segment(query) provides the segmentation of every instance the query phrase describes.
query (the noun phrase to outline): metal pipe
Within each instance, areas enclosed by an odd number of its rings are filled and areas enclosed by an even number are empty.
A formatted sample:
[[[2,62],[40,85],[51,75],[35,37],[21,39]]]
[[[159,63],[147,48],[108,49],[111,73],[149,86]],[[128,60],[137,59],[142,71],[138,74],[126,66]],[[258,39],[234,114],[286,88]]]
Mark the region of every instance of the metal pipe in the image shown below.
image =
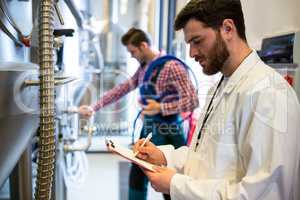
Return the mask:
[[[88,126],[83,129],[86,131],[88,136],[87,139],[86,143],[82,145],[75,145],[65,144],[64,147],[64,151],[66,152],[83,151],[87,151],[90,147],[92,144],[92,138],[93,134],[96,130],[96,127],[94,126]]]
[[[10,191],[10,200],[31,200],[32,198],[32,166],[31,151],[32,151],[31,147],[31,143],[30,143],[23,153],[18,163],[15,167],[13,171],[10,176],[10,186],[11,184]]]
[[[65,0],[66,5],[67,5],[74,17],[78,26],[78,27],[82,28],[83,24],[83,17],[82,15],[76,7],[73,1],[74,0]]]
[[[4,8],[2,4],[5,1],[0,1],[0,30],[2,30],[10,39],[14,41],[16,45],[21,46],[23,45],[21,41],[19,39],[20,33],[19,35],[18,29],[14,28],[11,22],[9,21],[10,19],[8,18]]]
[[[63,85],[74,81],[78,79],[75,77],[54,77],[54,85],[57,86]],[[40,80],[25,80],[24,83],[26,87],[29,86],[39,86],[41,84]]]
[[[167,53],[170,54],[174,54],[173,49],[174,32],[173,23],[174,25],[174,20],[176,13],[176,8],[177,0],[169,0],[168,3],[168,23],[167,46]]]
[[[163,29],[164,9],[164,0],[160,0],[159,3],[160,7],[159,5],[159,17],[160,15],[159,22],[159,43],[158,47],[159,45],[159,49],[160,51],[163,47],[163,31],[164,33]]]
[[[58,5],[57,1],[54,5],[54,7],[58,17],[61,24],[62,25],[64,25],[64,20],[62,16],[61,12],[58,6]]]
[[[38,171],[35,195],[35,200],[50,200],[51,196],[51,191],[53,179],[55,162],[55,150],[54,119],[54,76],[53,53],[53,29],[54,15],[53,17],[54,9],[54,0],[40,0],[39,21],[39,54],[40,76],[40,137],[39,142],[38,165]]]

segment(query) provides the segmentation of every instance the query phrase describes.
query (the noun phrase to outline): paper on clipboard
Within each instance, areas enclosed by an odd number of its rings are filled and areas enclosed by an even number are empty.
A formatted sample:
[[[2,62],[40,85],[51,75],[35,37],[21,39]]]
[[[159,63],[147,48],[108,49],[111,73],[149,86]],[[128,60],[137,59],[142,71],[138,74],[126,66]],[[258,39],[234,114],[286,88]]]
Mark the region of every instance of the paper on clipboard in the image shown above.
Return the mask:
[[[134,156],[134,154],[132,150],[119,146],[113,143],[113,147],[111,144],[111,140],[109,143],[107,140],[106,144],[111,151],[132,162],[150,171],[154,172],[156,171],[152,168],[156,165],[154,165],[150,163],[140,159]]]

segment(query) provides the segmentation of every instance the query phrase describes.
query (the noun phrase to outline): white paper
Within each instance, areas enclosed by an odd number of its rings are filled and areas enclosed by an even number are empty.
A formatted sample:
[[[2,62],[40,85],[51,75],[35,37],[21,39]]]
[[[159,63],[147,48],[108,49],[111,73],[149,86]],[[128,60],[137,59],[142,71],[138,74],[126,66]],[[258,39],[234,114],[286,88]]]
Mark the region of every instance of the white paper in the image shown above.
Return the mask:
[[[155,172],[156,171],[152,168],[156,165],[154,165],[150,163],[140,159],[134,156],[134,152],[131,150],[130,149],[119,146],[114,143],[114,147],[113,148],[110,144],[108,147],[109,149],[118,154],[126,159],[127,159],[136,164],[148,170]]]

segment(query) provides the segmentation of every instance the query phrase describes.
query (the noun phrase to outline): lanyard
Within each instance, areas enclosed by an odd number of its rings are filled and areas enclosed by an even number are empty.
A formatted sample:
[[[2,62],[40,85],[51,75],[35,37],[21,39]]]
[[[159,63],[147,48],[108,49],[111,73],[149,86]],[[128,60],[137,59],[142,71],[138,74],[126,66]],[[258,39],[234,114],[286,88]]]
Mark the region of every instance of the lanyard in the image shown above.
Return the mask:
[[[201,132],[202,132],[205,125],[213,109],[213,108],[212,104],[217,92],[220,87],[222,82],[223,82],[224,78],[224,77],[223,75],[219,82],[213,94],[212,98],[211,98],[205,114],[200,130],[197,137],[197,143],[196,141],[195,151],[196,151],[199,144],[199,141],[201,136]]]

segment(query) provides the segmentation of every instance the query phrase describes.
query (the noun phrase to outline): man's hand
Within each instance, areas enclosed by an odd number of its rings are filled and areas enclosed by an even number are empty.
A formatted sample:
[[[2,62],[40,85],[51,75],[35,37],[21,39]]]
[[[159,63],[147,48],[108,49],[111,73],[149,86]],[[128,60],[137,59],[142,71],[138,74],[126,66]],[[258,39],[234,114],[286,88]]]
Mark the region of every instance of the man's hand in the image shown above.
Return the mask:
[[[156,165],[166,165],[167,163],[166,159],[162,151],[159,149],[152,143],[150,141],[146,142],[144,146],[142,148],[141,145],[145,139],[141,139],[136,142],[133,148],[134,153],[135,152],[138,151],[137,157],[141,159]]]
[[[79,114],[86,118],[90,118],[94,113],[94,111],[92,107],[87,105],[84,105],[80,106],[78,110]]]
[[[164,167],[159,167],[157,166],[153,169],[157,172],[152,172],[148,170],[143,170],[145,174],[148,178],[151,183],[151,185],[154,189],[155,191],[160,192],[167,194],[170,194],[170,187],[171,181],[173,177],[176,173],[176,171],[172,169]]]
[[[156,101],[151,99],[147,99],[147,105],[145,105],[141,104],[141,105],[143,109],[143,110],[142,114],[147,115],[153,116],[154,115],[161,113],[161,107],[160,103]]]

